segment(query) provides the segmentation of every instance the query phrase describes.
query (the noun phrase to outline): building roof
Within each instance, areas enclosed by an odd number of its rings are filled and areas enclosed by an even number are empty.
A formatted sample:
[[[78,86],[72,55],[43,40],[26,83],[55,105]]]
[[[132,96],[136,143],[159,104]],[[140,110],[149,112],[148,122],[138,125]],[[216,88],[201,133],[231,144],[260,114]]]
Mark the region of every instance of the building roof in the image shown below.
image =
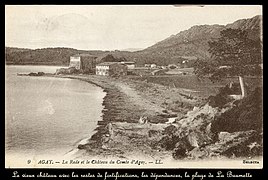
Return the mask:
[[[77,62],[81,60],[78,59],[70,59],[70,62],[75,62],[73,61]]]
[[[120,63],[125,64],[135,64],[135,62],[131,61],[123,61]]]
[[[119,64],[121,62],[104,62],[96,65],[99,66],[109,66],[115,64]]]
[[[116,57],[115,55],[108,53],[110,54],[103,53],[105,54],[98,55],[97,59],[95,60],[100,63],[103,62],[120,62],[121,61],[119,57]]]
[[[107,56],[107,54],[103,53],[105,54],[102,54],[98,55],[97,60],[97,61],[101,61],[103,58]]]

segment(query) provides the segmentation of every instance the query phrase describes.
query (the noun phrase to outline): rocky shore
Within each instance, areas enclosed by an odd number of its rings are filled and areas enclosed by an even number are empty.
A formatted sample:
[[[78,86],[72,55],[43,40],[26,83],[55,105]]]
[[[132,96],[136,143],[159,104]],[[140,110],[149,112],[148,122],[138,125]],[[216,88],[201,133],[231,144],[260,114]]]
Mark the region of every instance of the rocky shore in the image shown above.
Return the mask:
[[[103,103],[104,108],[102,117],[104,121],[100,121],[95,133],[87,143],[78,145],[78,148],[85,151],[82,156],[93,157],[97,157],[101,158],[106,157],[128,158],[133,157],[156,158],[164,158],[171,157],[171,152],[152,148],[153,144],[157,143],[161,138],[161,133],[169,124],[169,118],[181,117],[190,109],[201,102],[197,99],[189,99],[185,96],[181,95],[181,90],[173,88],[172,89],[159,85],[144,82],[134,81],[127,78],[116,78],[97,76],[93,75],[89,76],[79,75],[62,75],[59,77],[77,79],[91,83],[103,88],[106,93]]]
[[[77,79],[94,84],[103,88],[106,93],[103,103],[103,120],[99,122],[96,132],[86,143],[80,144],[77,147],[80,152],[78,158],[96,158],[103,159],[107,158],[128,159],[139,158],[155,160],[156,159],[179,159],[186,160],[230,158],[249,158],[262,156],[262,96],[260,88],[251,90],[248,97],[242,100],[234,100],[225,92],[229,91],[227,87],[221,89],[218,95],[209,98],[205,100],[199,97],[190,96],[179,88],[172,88],[143,81],[138,81],[125,77],[116,78],[90,75],[61,75],[57,77]]]

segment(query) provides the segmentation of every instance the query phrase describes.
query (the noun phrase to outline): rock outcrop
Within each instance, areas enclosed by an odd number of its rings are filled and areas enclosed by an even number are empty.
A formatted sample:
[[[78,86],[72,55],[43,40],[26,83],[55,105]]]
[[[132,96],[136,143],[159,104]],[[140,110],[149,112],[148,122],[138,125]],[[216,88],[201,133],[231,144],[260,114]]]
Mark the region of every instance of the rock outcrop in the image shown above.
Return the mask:
[[[221,157],[226,157],[230,158],[235,157],[249,157],[262,155],[262,149],[263,145],[262,140],[262,98],[261,89],[256,88],[249,96],[239,101],[230,100],[225,102],[227,103],[220,107],[211,107],[208,103],[200,107],[194,107],[193,110],[188,112],[183,118],[177,119],[175,123],[166,128],[164,132],[164,137],[159,142],[162,148],[173,151],[173,157],[176,159],[197,159]]]
[[[73,67],[68,67],[70,68],[63,68],[57,69],[55,74],[57,75],[64,74],[70,74],[79,73],[79,70],[78,70]]]

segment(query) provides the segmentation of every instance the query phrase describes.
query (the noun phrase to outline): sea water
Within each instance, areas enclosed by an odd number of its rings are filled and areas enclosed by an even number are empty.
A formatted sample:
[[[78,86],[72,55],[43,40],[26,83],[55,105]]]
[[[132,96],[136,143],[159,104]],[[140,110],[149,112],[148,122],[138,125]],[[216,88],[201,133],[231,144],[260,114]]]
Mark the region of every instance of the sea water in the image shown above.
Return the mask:
[[[27,157],[28,158],[53,157],[55,156],[60,157],[75,148],[78,142],[92,135],[97,125],[97,121],[101,121],[102,110],[103,108],[102,103],[105,93],[100,87],[78,80],[63,78],[47,77],[17,76],[17,73],[44,72],[49,73],[54,73],[58,67],[52,66],[6,66],[5,85],[5,144],[6,166],[11,167],[14,162],[18,158]],[[26,162],[19,162],[22,164]]]

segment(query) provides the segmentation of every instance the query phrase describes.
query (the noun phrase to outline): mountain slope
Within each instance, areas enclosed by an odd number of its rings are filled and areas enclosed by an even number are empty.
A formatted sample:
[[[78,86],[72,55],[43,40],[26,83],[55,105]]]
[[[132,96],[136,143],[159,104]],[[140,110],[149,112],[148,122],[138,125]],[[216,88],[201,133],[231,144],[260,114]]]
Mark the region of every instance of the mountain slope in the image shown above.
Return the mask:
[[[261,41],[262,39],[262,16],[259,15],[249,19],[246,19],[238,20],[231,24],[227,24],[226,27],[227,28],[238,29],[246,30],[248,33],[250,38],[252,39],[256,39],[261,37]]]
[[[153,46],[149,47],[142,51],[144,53],[148,53],[159,56],[168,57],[172,59],[178,57],[183,57],[187,59],[189,58],[194,59],[200,58],[201,59],[209,58],[208,47],[208,41],[219,37],[221,31],[227,28],[242,29],[248,31],[250,38],[255,39],[260,38],[261,20],[262,16],[256,16],[249,19],[244,19],[236,21],[231,24],[227,24],[226,26],[220,25],[204,25],[194,26],[187,30],[179,32],[178,34],[170,36],[170,37],[153,45]]]
[[[88,53],[94,55],[111,54],[118,58],[123,57],[128,61],[133,61],[137,63],[137,65],[143,65],[146,63],[155,63],[159,65],[166,65],[180,62],[186,59],[190,60],[203,59],[209,58],[211,56],[208,52],[208,41],[219,37],[221,31],[227,28],[239,28],[248,31],[250,38],[255,39],[262,38],[261,26],[262,22],[262,16],[256,16],[252,18],[238,20],[231,24],[223,25],[202,25],[194,26],[187,30],[179,32],[178,34],[171,36],[164,40],[159,42],[154,45],[143,50],[133,52],[123,51],[87,51],[68,48],[47,48],[34,50],[17,48],[6,48],[6,64],[37,64],[60,65],[68,65],[70,56],[79,53]],[[86,21],[83,18],[81,22]]]

